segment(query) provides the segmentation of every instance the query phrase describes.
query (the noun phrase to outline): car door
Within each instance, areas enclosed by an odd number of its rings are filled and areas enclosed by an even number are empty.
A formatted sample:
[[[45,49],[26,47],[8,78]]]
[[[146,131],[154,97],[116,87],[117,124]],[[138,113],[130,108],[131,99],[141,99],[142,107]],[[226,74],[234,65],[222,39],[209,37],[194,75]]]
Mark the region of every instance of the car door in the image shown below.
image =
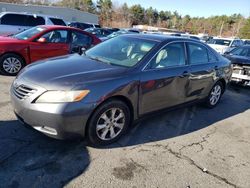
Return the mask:
[[[42,59],[59,56],[69,54],[70,50],[68,31],[69,30],[53,30],[46,33],[39,37],[34,41],[30,44],[30,54],[31,62],[33,62]]]
[[[83,48],[87,49],[91,47],[92,45],[93,40],[92,37],[82,32],[76,31],[71,31],[71,41],[70,39],[71,43],[71,53],[77,53],[81,54]]]
[[[188,80],[188,68],[186,60],[185,50],[183,42],[177,42],[168,44],[159,51],[148,64],[141,74],[140,95],[140,104],[139,113],[143,114],[154,111],[180,104],[184,102],[185,98],[185,93]]]
[[[218,67],[216,62],[218,61],[216,56],[214,55],[212,51],[208,50],[204,45],[198,43],[192,42],[188,42],[186,43],[187,47],[188,57],[190,69],[189,68],[190,74],[186,92],[186,102],[202,98],[208,95],[209,92],[214,82],[214,79],[216,75],[216,71]]]

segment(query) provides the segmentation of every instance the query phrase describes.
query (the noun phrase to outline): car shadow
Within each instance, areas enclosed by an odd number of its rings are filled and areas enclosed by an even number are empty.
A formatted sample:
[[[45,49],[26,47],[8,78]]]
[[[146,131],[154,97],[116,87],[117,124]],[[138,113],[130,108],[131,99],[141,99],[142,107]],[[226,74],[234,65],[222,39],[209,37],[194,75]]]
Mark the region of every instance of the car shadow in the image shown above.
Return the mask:
[[[22,126],[16,119],[12,121],[0,121],[0,180],[1,184],[0,187],[54,187],[62,187],[69,182],[69,181],[83,173],[88,168],[90,161],[88,151],[84,142],[82,141],[62,141],[49,138],[40,133]]]
[[[211,109],[206,108],[203,104],[198,104],[191,106],[186,107],[171,111],[167,111],[151,115],[138,123],[132,126],[128,133],[118,141],[118,143],[107,146],[104,148],[111,148],[133,146],[141,144],[149,143],[157,141],[169,139],[175,137],[181,136],[187,134],[191,134],[195,131],[197,131],[213,125],[213,124],[231,117],[250,109],[250,90],[249,88],[236,85],[230,85],[228,89],[225,93],[220,102],[215,108]]]
[[[85,172],[90,163],[90,158],[85,141],[64,141],[51,139],[36,131],[22,126],[17,120],[5,121],[0,121],[0,178],[1,186],[6,187],[49,187],[62,187],[70,181]],[[192,133],[213,125],[215,123],[236,115],[250,109],[250,89],[237,86],[230,86],[228,90],[223,97],[220,104],[215,108],[211,110],[206,108],[201,105],[195,105],[171,111],[154,114],[131,127],[128,133],[117,142],[111,145],[103,147],[108,149],[132,146],[164,140]]]

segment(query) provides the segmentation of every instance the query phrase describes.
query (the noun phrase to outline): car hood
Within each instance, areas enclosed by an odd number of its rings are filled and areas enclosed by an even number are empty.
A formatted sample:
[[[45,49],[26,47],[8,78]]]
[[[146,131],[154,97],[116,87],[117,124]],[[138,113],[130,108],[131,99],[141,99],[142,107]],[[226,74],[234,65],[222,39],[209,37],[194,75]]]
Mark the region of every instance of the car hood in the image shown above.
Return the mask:
[[[241,56],[233,55],[226,55],[225,57],[229,59],[232,63],[233,64],[246,65],[250,65],[250,57]]]
[[[17,77],[17,79],[23,80],[27,83],[32,83],[33,85],[37,85],[44,88],[48,90],[68,90],[72,89],[77,86],[86,84],[90,82],[93,82],[102,80],[113,79],[120,76],[129,69],[117,66],[111,65],[90,59],[86,57],[75,54],[74,55],[70,55],[58,57],[36,62],[30,65],[23,69]]]

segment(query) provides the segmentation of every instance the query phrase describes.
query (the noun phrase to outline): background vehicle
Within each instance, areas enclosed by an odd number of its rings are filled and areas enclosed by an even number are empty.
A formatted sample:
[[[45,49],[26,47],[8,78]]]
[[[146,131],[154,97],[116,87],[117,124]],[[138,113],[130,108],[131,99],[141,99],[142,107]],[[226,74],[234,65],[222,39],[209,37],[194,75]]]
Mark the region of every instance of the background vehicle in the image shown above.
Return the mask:
[[[86,49],[100,42],[98,38],[91,34],[79,29],[65,26],[37,26],[17,34],[10,37],[0,37],[0,71],[5,74],[10,75],[15,75],[26,65],[32,62],[43,59],[58,56],[65,55],[71,53],[82,53],[82,48]]]
[[[34,26],[43,25],[59,25],[66,26],[65,22],[61,19],[56,17],[44,15],[42,15],[32,14],[26,13],[4,12],[2,13],[0,13],[0,35],[6,35],[15,34],[22,31]]]
[[[78,28],[84,30],[90,28],[101,28],[99,24],[86,23],[80,22],[70,22],[72,23],[68,24],[68,26]]]
[[[11,91],[12,102],[15,112],[20,120],[49,136],[62,139],[76,135],[87,137],[91,143],[99,145],[112,143],[124,134],[132,121],[152,112],[182,104],[202,100],[211,108],[217,106],[231,76],[231,69],[230,62],[221,56],[208,46],[195,40],[157,35],[141,35],[131,34],[110,39],[86,51],[85,56],[74,55],[51,59],[46,62],[41,62],[25,68],[13,83]],[[29,93],[22,95],[24,88]]]
[[[109,38],[113,38],[120,35],[129,34],[133,34],[138,33],[139,35],[139,31],[135,30],[120,29],[119,31],[115,32],[114,32],[106,37],[109,39]]]
[[[244,43],[244,45],[250,45],[250,39],[242,39]]]
[[[243,84],[244,85],[250,85],[250,45],[246,45],[241,47],[236,48],[231,51],[226,53],[225,56],[227,58],[232,61],[233,67],[232,81]]]
[[[235,48],[243,45],[243,41],[239,39],[223,38],[218,38],[214,37],[214,38],[208,41],[207,44],[217,51],[218,53],[223,54],[228,51],[230,51]]]
[[[107,39],[107,36],[113,33],[113,31],[112,33],[109,29],[101,28],[90,28],[83,30],[90,33],[91,33],[103,41]]]

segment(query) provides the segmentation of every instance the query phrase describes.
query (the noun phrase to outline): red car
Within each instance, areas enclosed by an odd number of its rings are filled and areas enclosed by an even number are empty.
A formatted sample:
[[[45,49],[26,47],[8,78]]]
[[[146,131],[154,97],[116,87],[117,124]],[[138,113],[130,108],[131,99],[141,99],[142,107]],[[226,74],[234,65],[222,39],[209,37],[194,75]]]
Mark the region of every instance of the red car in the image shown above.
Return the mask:
[[[79,29],[65,26],[38,26],[11,36],[5,37],[0,37],[0,70],[3,74],[10,75],[16,75],[24,66],[33,62],[39,60],[52,57],[64,55],[72,53],[81,53],[84,47],[86,49],[101,42],[97,37],[89,33]]]

